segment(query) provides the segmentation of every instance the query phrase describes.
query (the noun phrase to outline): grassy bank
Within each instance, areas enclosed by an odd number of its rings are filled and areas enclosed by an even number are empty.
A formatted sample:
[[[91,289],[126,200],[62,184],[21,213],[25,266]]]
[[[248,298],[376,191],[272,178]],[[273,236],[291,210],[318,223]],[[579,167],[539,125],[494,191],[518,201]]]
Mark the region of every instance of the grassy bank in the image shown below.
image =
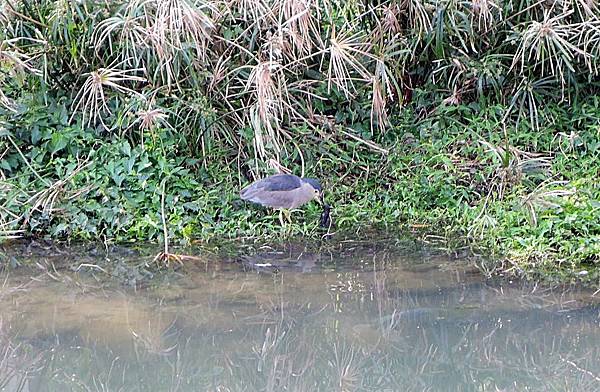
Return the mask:
[[[542,111],[548,119],[534,137],[528,132],[511,132],[507,141],[501,129],[502,107],[475,108],[466,106],[445,108],[423,120],[416,119],[411,112],[386,134],[385,153],[358,142],[339,143],[334,139],[325,143],[322,149],[304,157],[308,174],[323,179],[327,200],[333,207],[334,232],[357,232],[374,227],[389,230],[413,229],[421,235],[435,235],[442,245],[449,247],[470,246],[499,258],[500,264],[485,267],[520,275],[541,275],[561,280],[578,279],[597,281],[600,250],[600,123],[600,101],[599,97],[572,108],[552,104]],[[219,238],[266,237],[280,238],[282,234],[276,213],[242,202],[238,196],[239,188],[249,182],[224,155],[205,162],[180,156],[175,135],[148,135],[145,145],[132,146],[126,138],[116,137],[101,141],[78,134],[79,145],[60,148],[58,155],[52,133],[41,136],[35,149],[11,153],[3,162],[20,168],[2,182],[4,222],[15,216],[14,234],[41,236],[65,240],[77,239],[115,241],[162,240],[161,195],[165,195],[164,210],[171,242],[186,242]],[[320,210],[314,203],[296,213],[289,234],[319,237],[324,233],[317,226]],[[299,174],[298,161],[281,161]],[[39,155],[47,156],[42,166],[34,157]]]
[[[599,184],[600,92],[597,83],[600,49],[600,15],[598,9],[576,1],[559,7],[539,2],[505,3],[438,1],[397,2],[277,0],[263,2],[191,0],[44,2],[0,2],[0,235],[7,237],[44,237],[63,240],[161,241],[165,227],[171,242],[244,237],[281,237],[277,214],[239,201],[239,188],[269,173],[271,159],[299,174],[322,178],[335,224],[331,231],[360,234],[371,227],[395,231],[409,228],[450,248],[469,246],[494,256],[495,263],[482,267],[514,275],[541,276],[562,281],[577,279],[599,282],[600,240]],[[297,213],[289,234],[318,238],[324,234],[317,226],[320,208],[312,204]]]

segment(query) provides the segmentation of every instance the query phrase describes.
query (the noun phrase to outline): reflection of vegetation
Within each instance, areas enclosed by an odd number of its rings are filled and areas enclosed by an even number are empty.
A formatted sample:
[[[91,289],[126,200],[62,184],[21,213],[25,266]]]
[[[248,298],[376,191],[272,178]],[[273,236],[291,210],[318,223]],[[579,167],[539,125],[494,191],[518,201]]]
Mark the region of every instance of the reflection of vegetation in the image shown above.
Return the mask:
[[[10,286],[19,278],[8,277],[0,297],[2,325],[0,368],[0,381],[8,385],[16,381],[45,387],[47,391],[191,391],[204,390],[309,391],[452,390],[477,391],[515,390],[597,390],[600,367],[598,308],[586,294],[514,285],[499,287],[470,278],[462,268],[438,268],[429,261],[433,255],[425,250],[419,259],[412,252],[399,269],[399,255],[391,247],[382,251],[351,243],[323,257],[311,273],[301,273],[292,266],[283,266],[278,275],[246,272],[241,267],[227,271],[201,269],[192,274],[166,277],[162,285],[150,286],[129,292],[107,285],[97,276],[73,275],[63,270],[53,276],[43,275],[27,285]],[[307,249],[301,247],[275,251],[278,261],[299,259]],[[346,259],[335,268],[322,259],[338,259],[342,254]]]
[[[43,361],[44,352],[29,351],[23,346],[11,340],[8,335],[6,325],[0,323],[0,389],[8,391],[23,391],[34,390],[36,384],[40,384],[30,377],[31,374],[36,374]]]

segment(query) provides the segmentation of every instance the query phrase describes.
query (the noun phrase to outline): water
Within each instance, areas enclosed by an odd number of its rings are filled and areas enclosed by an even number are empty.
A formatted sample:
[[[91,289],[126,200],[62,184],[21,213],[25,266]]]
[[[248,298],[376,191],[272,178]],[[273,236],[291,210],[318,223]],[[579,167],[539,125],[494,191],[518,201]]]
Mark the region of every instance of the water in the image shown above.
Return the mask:
[[[0,387],[9,391],[600,391],[600,308],[592,293],[579,289],[550,289],[528,284],[484,280],[468,262],[427,249],[398,247],[390,243],[370,240],[328,244],[324,249],[297,244],[274,247],[238,248],[224,256],[198,249],[189,251],[199,256],[173,271],[156,274],[151,264],[153,250],[105,252],[95,250],[63,251],[16,248],[7,251],[12,264],[28,261],[29,266],[4,270],[0,292]]]

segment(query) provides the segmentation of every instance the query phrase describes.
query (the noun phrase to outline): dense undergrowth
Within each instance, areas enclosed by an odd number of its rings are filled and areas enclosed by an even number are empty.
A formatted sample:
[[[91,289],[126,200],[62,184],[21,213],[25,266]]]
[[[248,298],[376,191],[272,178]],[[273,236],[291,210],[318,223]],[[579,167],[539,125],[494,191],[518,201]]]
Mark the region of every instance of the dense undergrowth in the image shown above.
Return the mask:
[[[323,179],[336,231],[360,234],[371,227],[393,230],[409,229],[435,236],[448,247],[470,246],[497,256],[495,264],[482,267],[522,275],[540,275],[561,279],[600,280],[600,92],[597,84],[600,48],[600,20],[597,5],[588,2],[396,1],[383,2],[294,0],[246,1],[58,1],[1,1],[0,8],[0,234],[4,237],[39,236],[56,239],[117,241],[162,240],[165,224],[171,241],[187,242],[200,239],[282,236],[276,214],[240,201],[237,193],[243,185],[270,172],[270,159],[298,173]],[[288,235],[322,236],[317,224],[320,209],[315,203],[298,212]]]

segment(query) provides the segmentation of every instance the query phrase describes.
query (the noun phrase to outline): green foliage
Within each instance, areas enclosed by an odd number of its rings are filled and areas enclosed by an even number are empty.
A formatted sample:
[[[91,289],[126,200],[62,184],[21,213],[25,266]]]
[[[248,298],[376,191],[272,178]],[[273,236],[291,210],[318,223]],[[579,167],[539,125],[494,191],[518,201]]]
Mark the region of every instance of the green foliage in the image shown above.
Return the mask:
[[[293,143],[301,140],[292,130],[303,123],[318,137],[331,132],[328,123],[352,128],[360,138],[382,139],[394,116],[401,115],[402,106],[414,101],[419,110],[430,110],[445,104],[496,103],[510,107],[504,117],[519,121],[526,117],[537,130],[542,120],[539,109],[541,102],[571,100],[595,90],[600,50],[600,11],[596,5],[578,1],[547,4],[541,2],[445,1],[335,2],[328,0],[271,0],[255,2],[236,0],[224,3],[210,0],[60,1],[45,0],[36,2],[14,1],[1,3],[0,44],[0,105],[12,109],[19,104],[22,89],[33,91],[45,88],[48,94],[69,97],[70,124],[82,123],[111,132],[129,132],[139,137],[147,127],[171,125],[187,135],[181,142],[196,158],[209,159],[213,148],[237,148],[238,165],[248,165],[256,157],[263,161],[293,154]]]
[[[528,274],[591,269],[599,262],[600,210],[600,188],[597,181],[600,159],[600,124],[590,123],[589,118],[600,118],[600,98],[569,110],[557,105],[546,106],[546,115],[554,121],[533,135],[526,121],[507,135],[497,126],[505,107],[461,107],[440,110],[421,121],[408,114],[387,135],[390,151],[385,157],[362,142],[335,138],[325,139],[319,150],[310,149],[311,139],[299,146],[308,162],[319,162],[309,174],[324,179],[328,202],[332,204],[335,230],[359,232],[374,226],[394,230],[405,228],[438,234],[502,255],[506,268],[516,273]],[[238,189],[245,183],[236,167],[227,164],[226,152],[205,162],[179,154],[178,134],[170,130],[147,131],[143,145],[135,145],[123,137],[98,138],[66,124],[65,115],[40,116],[35,104],[30,101],[30,110],[13,118],[12,126],[4,125],[2,141],[37,139],[17,144],[20,149],[4,149],[3,172],[11,179],[2,183],[9,190],[1,200],[5,212],[10,210],[19,219],[7,228],[64,239],[99,239],[125,241],[161,239],[160,183],[166,179],[166,212],[171,239],[187,242],[200,238],[254,236],[279,236],[281,232],[275,215],[259,207],[244,204],[237,196]],[[316,226],[319,210],[317,205],[308,205],[303,215],[296,214],[291,233],[312,236],[322,235]],[[70,137],[69,146],[62,147],[56,134]],[[64,104],[50,103],[56,113],[64,113]],[[3,223],[10,220],[10,214],[2,213]],[[47,134],[47,127],[54,129],[55,133]]]

